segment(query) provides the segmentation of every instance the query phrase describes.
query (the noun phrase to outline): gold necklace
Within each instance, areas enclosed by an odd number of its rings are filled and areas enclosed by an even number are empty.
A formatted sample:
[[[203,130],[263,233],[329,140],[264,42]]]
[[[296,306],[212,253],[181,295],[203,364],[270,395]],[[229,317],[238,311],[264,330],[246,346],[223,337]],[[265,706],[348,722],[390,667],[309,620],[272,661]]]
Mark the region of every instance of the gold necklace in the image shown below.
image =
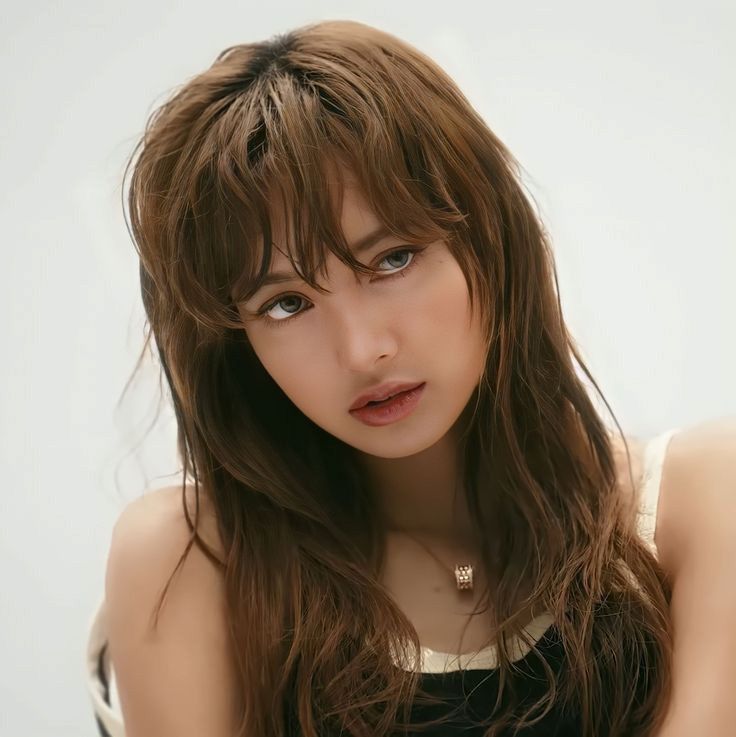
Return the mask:
[[[441,564],[443,568],[454,574],[455,579],[458,591],[472,591],[474,583],[474,570],[472,565],[468,563],[456,563],[454,569],[449,568],[443,561],[439,559],[433,551],[420,540],[407,532],[404,533],[423,547],[437,562]]]

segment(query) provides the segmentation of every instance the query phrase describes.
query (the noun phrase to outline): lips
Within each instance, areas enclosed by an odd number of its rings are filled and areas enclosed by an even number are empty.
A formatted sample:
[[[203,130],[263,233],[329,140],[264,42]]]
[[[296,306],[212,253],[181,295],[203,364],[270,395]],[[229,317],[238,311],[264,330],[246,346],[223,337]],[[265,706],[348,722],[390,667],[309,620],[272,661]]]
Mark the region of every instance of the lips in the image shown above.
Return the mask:
[[[384,400],[399,393],[411,390],[419,386],[425,382],[392,382],[380,385],[360,395],[353,403],[350,408],[351,411],[365,406],[370,402],[376,402]]]

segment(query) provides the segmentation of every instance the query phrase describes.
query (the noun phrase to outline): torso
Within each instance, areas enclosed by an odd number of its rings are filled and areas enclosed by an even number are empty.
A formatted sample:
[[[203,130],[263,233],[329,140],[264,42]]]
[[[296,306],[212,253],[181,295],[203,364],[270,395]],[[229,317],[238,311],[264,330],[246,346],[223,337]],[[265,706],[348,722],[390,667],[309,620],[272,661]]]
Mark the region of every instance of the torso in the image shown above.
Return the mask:
[[[487,644],[493,624],[488,612],[472,615],[472,611],[478,604],[485,582],[481,572],[476,569],[474,576],[474,586],[472,591],[458,591],[452,572],[442,568],[435,560],[413,541],[397,533],[387,536],[385,563],[381,581],[400,609],[416,629],[421,645],[442,652],[457,653],[475,650]],[[440,560],[463,562],[473,557],[466,552],[435,542],[430,545]]]
[[[459,653],[474,652],[490,644],[495,624],[488,611],[471,614],[478,604],[486,582],[481,571],[475,570],[473,592],[458,591],[452,572],[444,568],[416,542],[399,533],[390,533],[387,537],[384,567],[380,580],[400,609],[415,628],[421,645],[443,653]],[[614,438],[614,457],[618,471],[619,485],[632,511],[632,525],[638,502],[636,491],[642,472],[643,443],[627,436],[635,485],[631,486],[625,448],[619,438]],[[440,559],[452,567],[454,563],[475,559],[474,551],[445,543],[421,538]],[[525,625],[541,612],[526,611],[523,618]]]
[[[381,581],[399,608],[414,626],[422,646],[444,653],[459,653],[474,652],[491,643],[495,624],[488,611],[471,614],[477,606],[486,583],[482,570],[474,567],[474,587],[472,591],[458,591],[452,571],[445,569],[416,542],[399,533],[388,533]],[[638,502],[629,481],[626,451],[617,435],[613,437],[614,458],[618,470],[619,486],[631,505],[633,525]],[[457,562],[473,561],[476,552],[470,548],[422,538],[438,557],[452,566]],[[215,518],[205,495],[200,496],[202,515],[200,522],[200,533],[219,555],[225,555],[220,545]],[[631,455],[632,469],[636,490],[642,471],[643,443],[632,437],[627,437]],[[157,492],[160,497],[167,497],[166,503],[181,514],[181,487],[171,487]],[[523,618],[524,623],[529,623],[538,612],[526,611]],[[188,486],[189,495],[193,500],[193,488]]]

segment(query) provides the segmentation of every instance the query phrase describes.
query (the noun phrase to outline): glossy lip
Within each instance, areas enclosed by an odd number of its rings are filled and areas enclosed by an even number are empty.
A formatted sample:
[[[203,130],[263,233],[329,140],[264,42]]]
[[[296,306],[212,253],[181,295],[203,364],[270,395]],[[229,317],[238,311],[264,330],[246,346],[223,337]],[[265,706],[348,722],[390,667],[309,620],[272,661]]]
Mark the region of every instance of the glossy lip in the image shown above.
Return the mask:
[[[374,405],[370,404],[350,411],[353,417],[367,425],[374,427],[378,427],[394,423],[404,419],[414,412],[420,401],[427,383],[423,383],[400,393],[383,403]]]
[[[350,411],[364,407],[369,401],[379,401],[385,399],[394,394],[414,389],[425,382],[388,382],[375,387],[360,395],[353,403],[350,407]]]

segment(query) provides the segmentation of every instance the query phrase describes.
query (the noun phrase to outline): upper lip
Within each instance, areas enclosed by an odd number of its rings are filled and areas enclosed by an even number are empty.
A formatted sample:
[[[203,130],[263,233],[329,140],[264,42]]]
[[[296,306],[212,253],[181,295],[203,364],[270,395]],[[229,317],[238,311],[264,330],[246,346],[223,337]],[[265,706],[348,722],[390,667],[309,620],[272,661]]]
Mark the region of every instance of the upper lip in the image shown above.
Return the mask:
[[[349,410],[359,409],[371,401],[380,401],[392,395],[418,387],[425,382],[389,382],[373,387],[356,398]]]

